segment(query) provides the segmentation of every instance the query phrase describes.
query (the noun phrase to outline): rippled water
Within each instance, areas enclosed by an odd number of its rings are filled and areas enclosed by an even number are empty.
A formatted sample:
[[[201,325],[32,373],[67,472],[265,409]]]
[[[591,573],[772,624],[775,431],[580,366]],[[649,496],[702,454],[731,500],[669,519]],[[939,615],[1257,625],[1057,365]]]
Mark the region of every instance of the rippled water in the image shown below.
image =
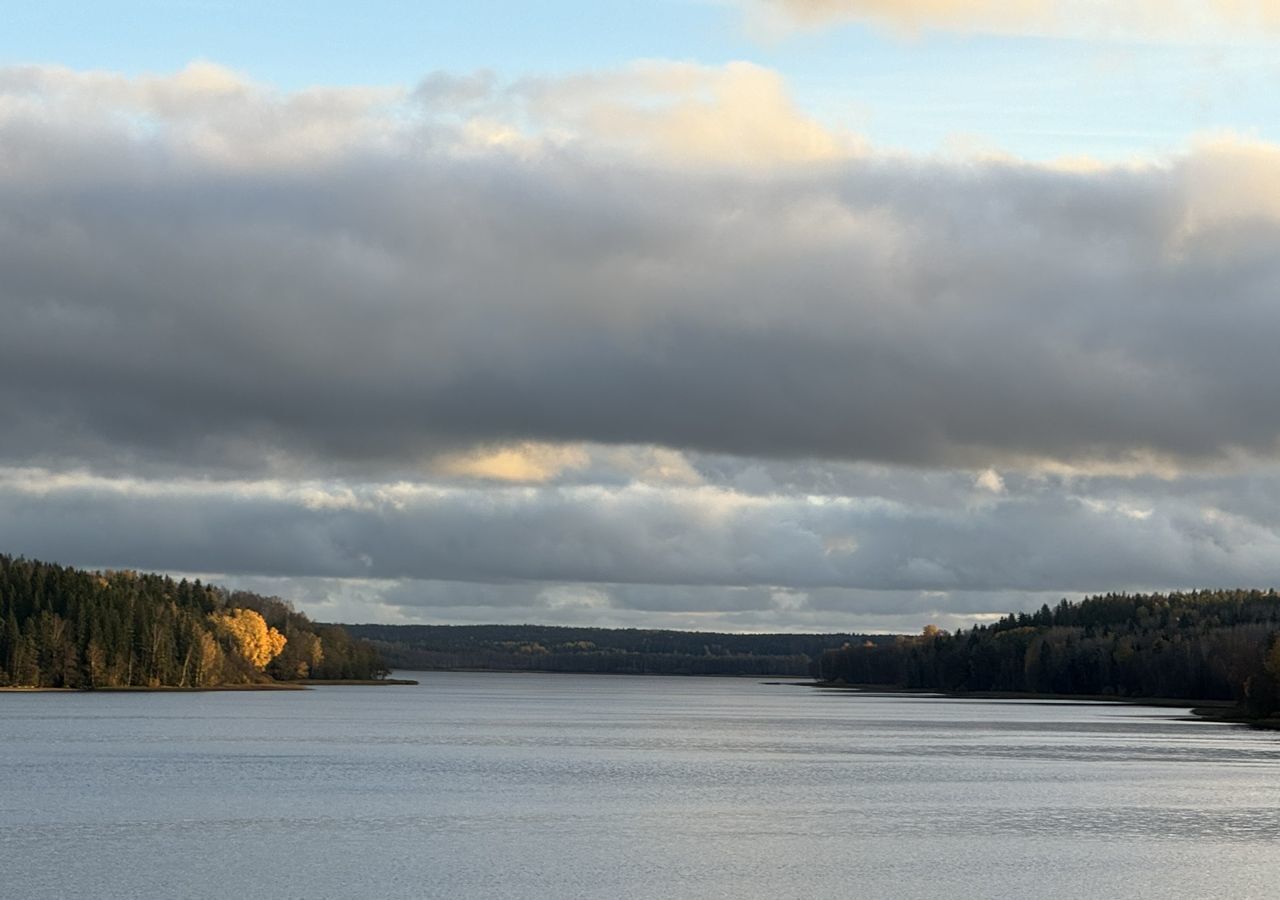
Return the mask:
[[[743,680],[539,675],[428,673],[419,687],[336,687],[289,693],[127,694],[0,694],[0,896],[8,898],[555,898],[1029,898],[1275,898],[1280,888],[1280,735],[1184,720],[1175,709],[841,694]]]

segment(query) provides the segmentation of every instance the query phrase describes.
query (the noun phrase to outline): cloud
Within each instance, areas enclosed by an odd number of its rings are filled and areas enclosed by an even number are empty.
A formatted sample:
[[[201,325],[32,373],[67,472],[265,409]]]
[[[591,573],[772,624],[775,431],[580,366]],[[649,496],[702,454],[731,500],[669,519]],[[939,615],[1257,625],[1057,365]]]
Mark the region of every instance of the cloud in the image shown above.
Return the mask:
[[[151,482],[7,469],[0,478],[0,545],[19,553],[98,567],[131,567],[278,577],[538,586],[492,589],[526,603],[545,588],[559,591],[546,597],[596,598],[598,606],[664,603],[666,609],[687,609],[686,601],[717,596],[734,608],[776,607],[779,590],[787,603],[811,608],[823,597],[900,592],[1044,593],[1267,583],[1280,547],[1280,522],[1269,499],[1280,493],[1280,477],[1199,480],[1172,497],[1156,482],[1141,486],[1098,479],[1068,486],[1025,477],[981,505],[971,504],[971,476],[956,472],[931,504],[904,501],[921,487],[875,480],[882,492],[857,495],[748,494],[721,486],[598,485],[519,487],[421,485],[397,491],[375,484],[283,489],[274,482]],[[405,605],[455,605],[467,594],[454,591],[404,601]],[[1240,500],[1245,486],[1261,497],[1253,503]],[[587,585],[587,594],[573,593],[565,585]],[[915,482],[938,477],[921,472]]]
[[[911,30],[926,27],[955,27],[978,30],[992,28],[999,30],[1023,27],[1053,19],[1055,4],[1049,0],[1016,0],[1012,3],[995,0],[766,0],[754,4],[761,11],[772,11],[806,25],[828,24],[832,22],[865,20]]]
[[[1259,141],[1242,139],[1231,135],[1206,136],[1198,142],[1197,152],[1186,160],[1184,212],[1182,224],[1174,241],[1201,239],[1218,244],[1224,252],[1233,252],[1235,241],[1246,239],[1257,227],[1263,234],[1269,226],[1280,220],[1280,147]],[[1220,241],[1227,235],[1233,240]]]
[[[415,90],[330,88],[287,94],[207,64],[147,79],[31,66],[0,73],[0,548],[75,564],[202,572],[294,586],[323,610],[377,608],[379,617],[549,620],[746,628],[962,620],[1064,592],[1267,582],[1277,550],[1277,360],[1280,149],[1233,135],[1209,135],[1178,156],[1142,165],[1067,168],[1008,159],[943,160],[886,154],[815,127],[764,69],[654,64],[550,80],[431,76]]]
[[[662,447],[628,447],[612,448],[604,453],[602,462],[611,470],[634,480],[657,484],[696,485],[703,483],[703,476],[682,452]]]
[[[421,110],[460,126],[460,134],[475,145],[533,152],[541,143],[563,148],[588,144],[594,153],[689,166],[728,166],[751,169],[769,165],[810,163],[854,156],[865,146],[858,136],[826,127],[804,113],[791,98],[778,72],[741,60],[717,66],[650,59],[619,68],[567,75],[527,77],[503,84],[487,71],[462,76],[436,71],[422,80],[411,96]]]
[[[392,581],[249,576],[202,572],[181,574],[241,590],[288,597],[320,621],[406,623],[477,624],[504,622],[634,628],[663,628],[749,632],[917,632],[925,620],[950,629],[997,617],[1011,610],[1032,609],[1061,599],[1059,595],[966,593],[829,591],[799,593],[769,589],[673,588],[667,586],[494,584],[406,580]]]
[[[286,94],[256,83],[232,70],[209,62],[194,62],[175,74],[132,77],[105,71],[80,71],[58,66],[19,66],[0,69],[0,138],[7,152],[0,164],[0,174],[10,179],[55,185],[84,182],[95,177],[140,177],[148,169],[153,178],[172,169],[185,170],[203,164],[244,171],[292,169],[323,164],[347,153],[375,151],[398,130],[391,111],[407,94],[402,88],[313,88]],[[96,167],[108,155],[129,166]]]
[[[994,494],[1000,494],[1005,492],[1005,484],[999,473],[992,469],[988,468],[980,473],[975,479],[974,484],[975,488]]]
[[[525,111],[546,131],[588,137],[597,145],[632,150],[681,163],[748,166],[819,161],[848,157],[862,150],[862,142],[852,135],[836,133],[803,114],[789,96],[782,78],[774,71],[746,62],[732,62],[720,67],[655,61],[632,64],[627,69],[569,77],[525,79],[507,91],[507,101],[519,100]]]
[[[550,480],[566,470],[585,467],[591,458],[582,447],[548,445],[531,442],[522,442],[516,445],[478,448],[466,453],[447,454],[436,461],[436,467],[445,474],[509,482],[544,482]]]
[[[1,107],[0,260],[2,462],[122,470],[417,476],[443,456],[482,467],[483,448],[590,442],[767,457],[843,459],[926,466],[1159,469],[1219,465],[1238,455],[1273,458],[1280,429],[1270,391],[1280,372],[1266,337],[1280,325],[1272,297],[1280,266],[1272,249],[1280,232],[1280,151],[1222,135],[1162,164],[1077,171],[1004,160],[952,162],[869,154],[822,162],[775,161],[762,169],[619,154],[585,134],[568,143],[532,134],[520,149],[466,146],[448,123],[365,107],[309,156],[298,97],[247,87],[226,73],[134,82],[93,74],[21,69],[0,80],[17,99]],[[252,122],[279,123],[274,138],[308,163],[281,169]],[[566,79],[558,89],[522,86],[520,96],[596,94]],[[188,136],[219,128],[227,153],[204,153]],[[101,107],[87,126],[66,113],[67,95]],[[673,68],[671,92],[706,73]],[[488,460],[490,474],[520,466],[510,457]],[[159,111],[141,128],[129,117],[144,107]]]
[[[745,0],[748,11],[758,21],[777,23],[781,20],[808,27],[844,22],[868,22],[906,32],[935,29],[1012,34],[1063,34],[1071,36],[1150,36],[1182,39],[1258,29],[1275,29],[1280,23],[1280,3],[1271,0],[1141,0],[1116,3],[1103,0],[901,0]]]

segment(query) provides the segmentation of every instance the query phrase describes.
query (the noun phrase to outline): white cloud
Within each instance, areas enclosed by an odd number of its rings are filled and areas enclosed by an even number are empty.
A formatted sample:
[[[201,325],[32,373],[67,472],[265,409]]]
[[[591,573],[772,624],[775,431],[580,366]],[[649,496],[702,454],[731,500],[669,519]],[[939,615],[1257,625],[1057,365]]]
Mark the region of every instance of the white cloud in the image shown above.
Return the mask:
[[[1046,34],[1082,37],[1143,37],[1181,40],[1247,34],[1255,30],[1274,31],[1280,24],[1280,2],[1273,0],[1054,0],[742,0],[757,27],[805,26],[814,27],[841,22],[869,22],[910,34],[926,28],[1005,34]]]
[[[798,110],[778,73],[748,62],[731,62],[721,67],[655,61],[634,64],[623,70],[561,78],[528,79],[513,86],[506,99],[518,99],[527,115],[550,135],[563,134],[595,143],[682,163],[749,166],[829,160],[852,156],[863,147],[858,137],[830,130]]]
[[[975,488],[994,494],[1001,494],[1005,492],[1005,484],[999,473],[993,469],[989,468],[980,473],[975,479],[974,484]]]
[[[256,170],[320,165],[350,152],[376,150],[401,129],[391,113],[408,95],[402,88],[314,88],[288,93],[276,91],[216,64],[196,61],[175,74],[130,77],[107,71],[82,71],[56,66],[25,66],[0,69],[0,136],[38,127],[58,152],[52,155],[6,153],[0,173],[26,180],[61,182],[69,175],[87,176],[101,171],[95,166],[83,172],[67,171],[70,163],[89,161],[106,149],[135,154],[135,161],[163,172],[201,164]]]

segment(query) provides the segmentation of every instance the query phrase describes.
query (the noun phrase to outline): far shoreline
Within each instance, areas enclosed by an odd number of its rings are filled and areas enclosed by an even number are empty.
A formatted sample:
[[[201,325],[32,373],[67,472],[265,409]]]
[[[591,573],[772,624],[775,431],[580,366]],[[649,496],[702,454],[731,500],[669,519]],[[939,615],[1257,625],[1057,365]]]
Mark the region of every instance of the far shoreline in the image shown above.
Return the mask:
[[[900,694],[936,697],[946,699],[1044,701],[1048,702],[1088,704],[1106,703],[1189,710],[1191,719],[1208,723],[1245,725],[1260,730],[1280,731],[1280,718],[1253,718],[1246,715],[1234,701],[1159,697],[1137,697],[1101,694],[1059,694],[1035,692],[995,691],[978,691],[970,692],[920,688],[907,688],[889,685],[852,684],[809,680],[803,686],[836,692],[871,694]]]
[[[1218,724],[1244,725],[1259,730],[1280,731],[1280,718],[1251,718],[1231,701],[1160,697],[1137,697],[1101,694],[1063,694],[1005,691],[950,691],[882,685],[816,681],[810,676],[740,675],[675,673],[573,672],[467,668],[403,670],[426,675],[435,673],[583,675],[626,678],[644,675],[691,678],[753,679],[762,684],[806,687],[838,693],[873,695],[903,695],[965,700],[1002,700],[1032,702],[1091,704],[1104,703],[1188,710],[1187,720]],[[419,686],[421,682],[415,679],[387,678],[383,679],[325,679],[200,687],[162,686],[123,686],[87,688],[0,686],[0,693],[194,693],[248,691],[304,691],[319,687]]]
[[[413,686],[421,684],[416,679],[321,679],[302,681],[285,681],[268,683],[234,684],[198,687],[169,685],[153,686],[141,686],[137,685],[81,688],[16,686],[0,686],[0,693],[71,693],[82,694],[105,693],[192,693],[253,691],[306,691],[315,687],[340,686]]]

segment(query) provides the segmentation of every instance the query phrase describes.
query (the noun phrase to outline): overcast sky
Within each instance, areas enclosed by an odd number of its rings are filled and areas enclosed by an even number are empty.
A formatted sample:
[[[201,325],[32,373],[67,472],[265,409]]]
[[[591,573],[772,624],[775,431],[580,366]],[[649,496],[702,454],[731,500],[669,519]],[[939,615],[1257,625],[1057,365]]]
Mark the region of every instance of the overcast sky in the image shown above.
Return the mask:
[[[0,550],[79,566],[170,571],[280,595],[323,620],[404,622],[527,622],[746,630],[916,630],[929,621],[948,628],[1090,592],[1280,584],[1280,2],[805,0],[575,4],[488,3],[450,14],[394,4],[173,4],[136,0],[92,6],[53,1],[25,11],[0,36]]]

